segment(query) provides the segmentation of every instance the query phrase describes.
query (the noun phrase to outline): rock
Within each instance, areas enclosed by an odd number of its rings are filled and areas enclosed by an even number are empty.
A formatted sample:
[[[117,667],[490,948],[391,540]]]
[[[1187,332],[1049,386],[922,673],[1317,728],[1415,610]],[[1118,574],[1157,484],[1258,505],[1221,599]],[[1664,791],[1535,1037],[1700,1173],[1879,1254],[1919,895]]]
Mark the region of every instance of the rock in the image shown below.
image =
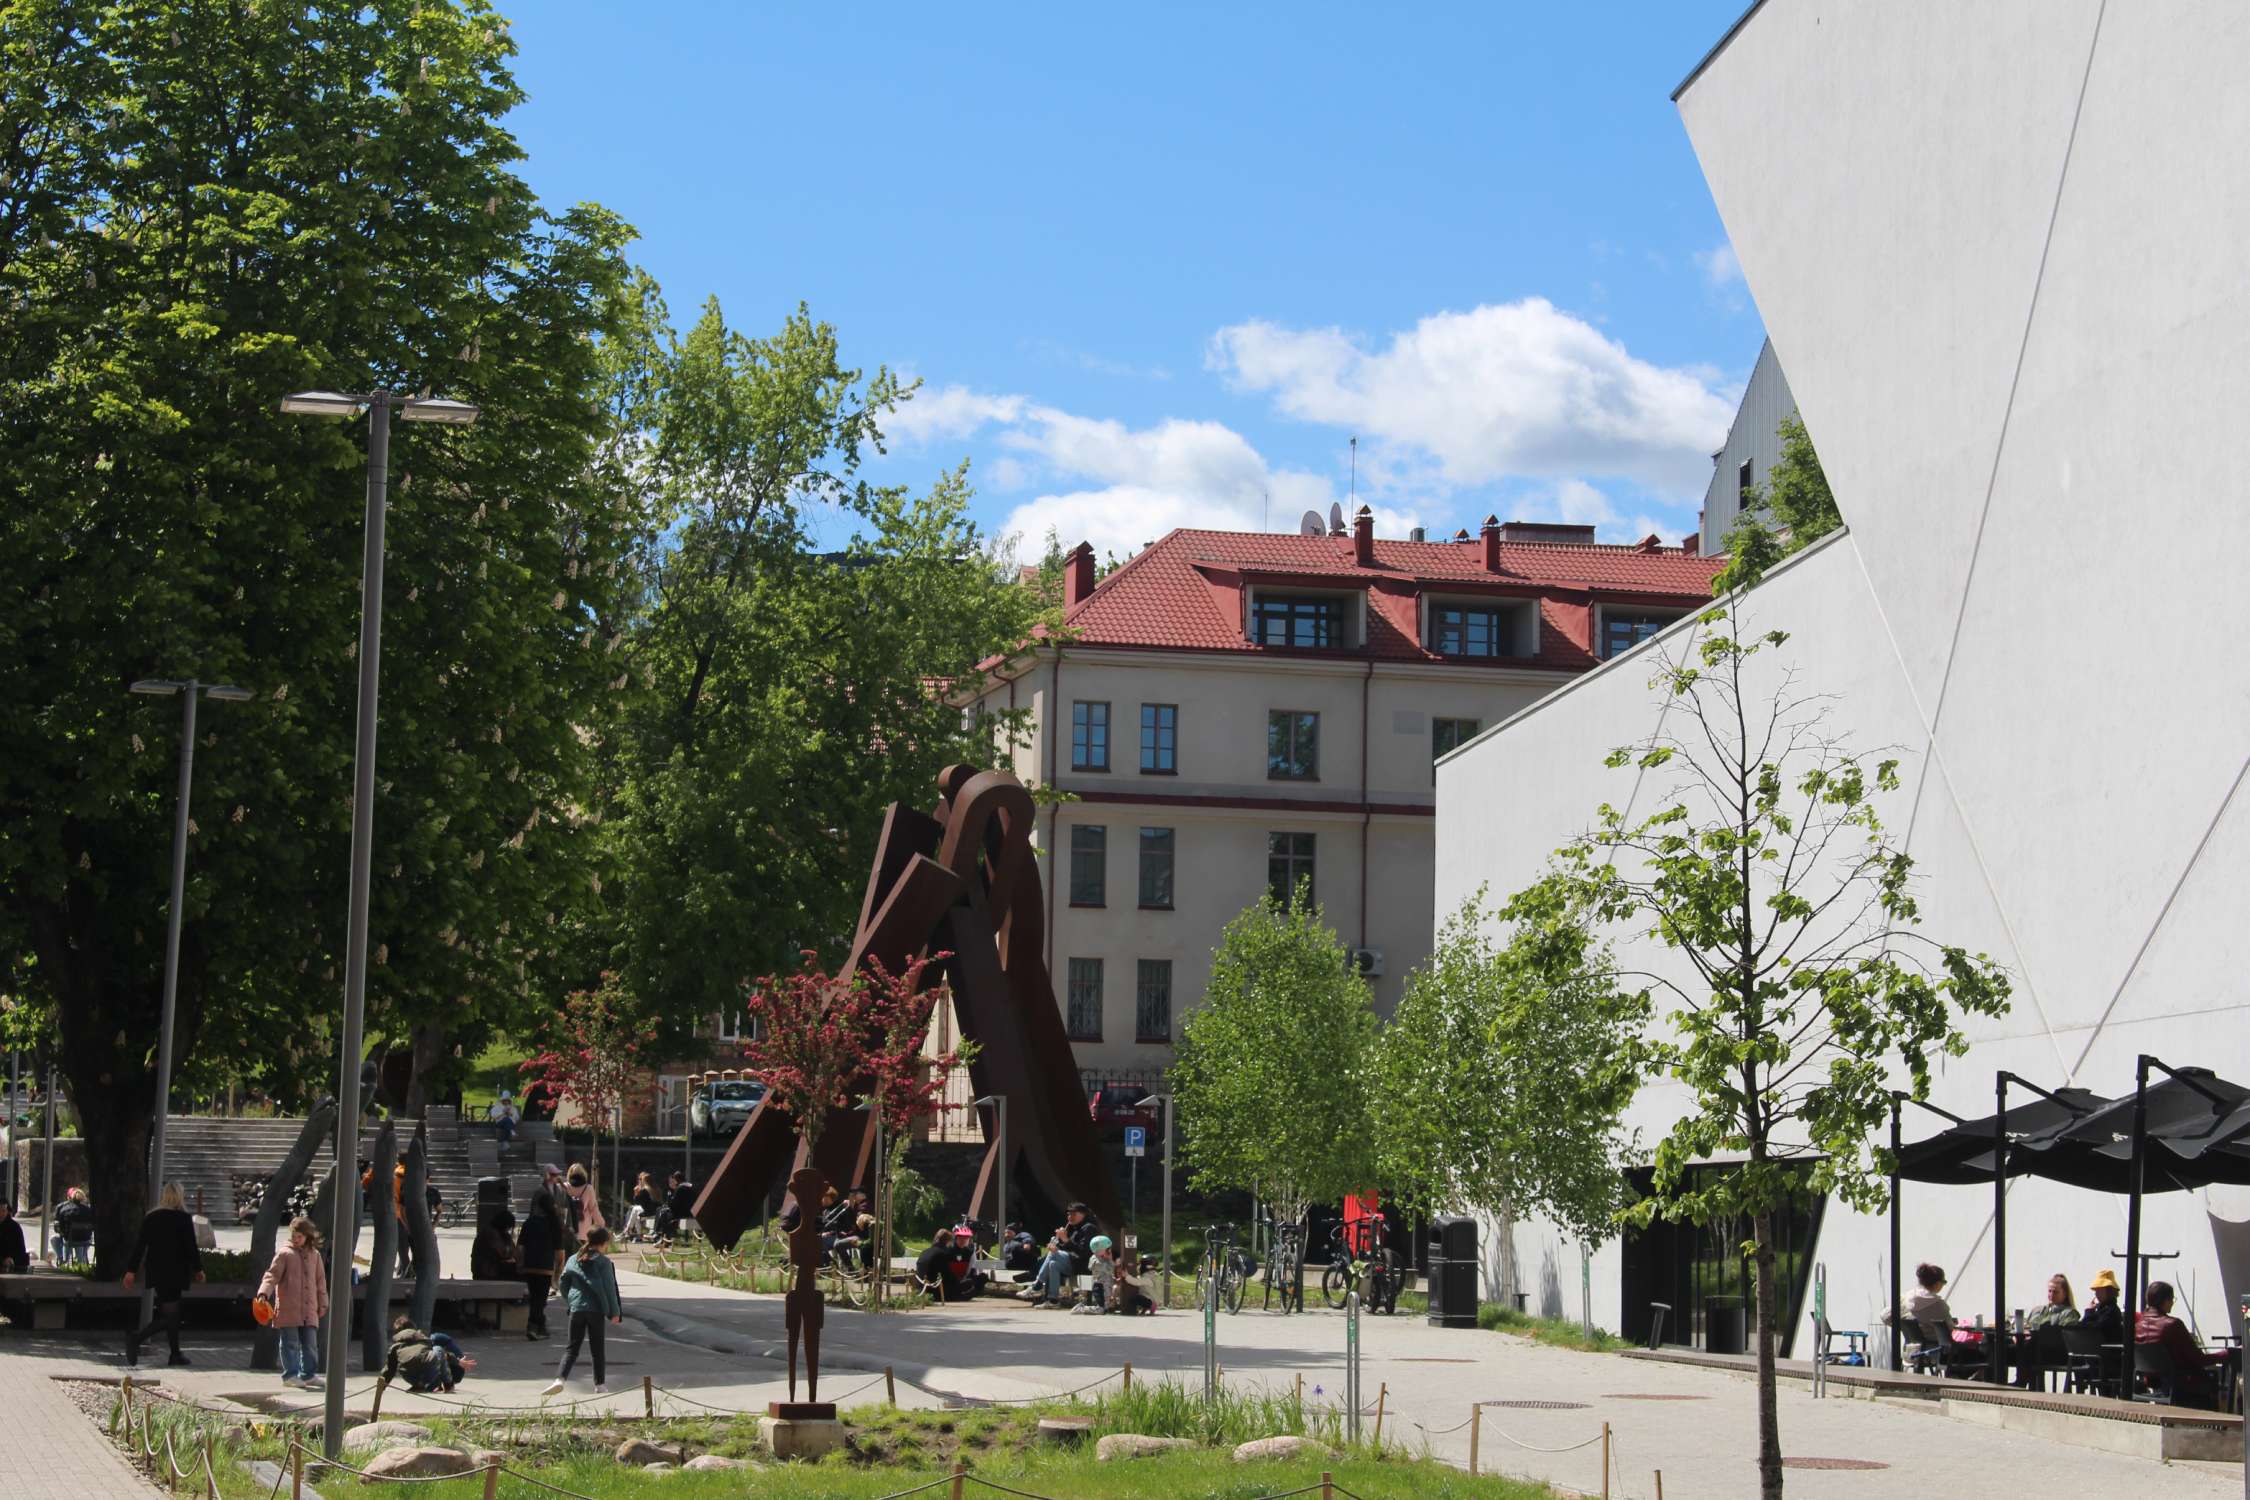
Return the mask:
[[[682,1468],[692,1471],[742,1470],[752,1467],[743,1460],[715,1454],[704,1454],[689,1460]]]
[[[1329,1451],[1311,1439],[1292,1435],[1280,1435],[1242,1443],[1233,1450],[1234,1461],[1249,1462],[1271,1459],[1287,1459],[1311,1456],[1327,1456]]]
[[[405,1421],[377,1421],[352,1428],[345,1433],[341,1447],[346,1452],[370,1452],[403,1444],[427,1444],[433,1436],[431,1430],[419,1424]]]
[[[1049,1417],[1039,1420],[1037,1431],[1041,1440],[1063,1444],[1074,1444],[1082,1442],[1090,1433],[1092,1425],[1092,1417]]]
[[[758,1439],[777,1459],[815,1461],[846,1444],[847,1434],[842,1422],[834,1418],[782,1418],[768,1417],[760,1421]]]
[[[468,1454],[453,1449],[430,1446],[399,1446],[385,1449],[364,1465],[366,1480],[459,1476],[473,1471],[474,1466]]]
[[[677,1466],[672,1463],[660,1461],[646,1464],[642,1466],[644,1472],[659,1474],[677,1472]]]
[[[1106,1461],[1152,1457],[1168,1452],[1196,1448],[1197,1444],[1192,1439],[1159,1437],[1136,1434],[1108,1434],[1097,1441],[1095,1455],[1097,1461]]]
[[[668,1448],[644,1438],[634,1437],[623,1440],[616,1449],[614,1456],[618,1463],[645,1467],[653,1463],[677,1464],[682,1455],[677,1448]]]

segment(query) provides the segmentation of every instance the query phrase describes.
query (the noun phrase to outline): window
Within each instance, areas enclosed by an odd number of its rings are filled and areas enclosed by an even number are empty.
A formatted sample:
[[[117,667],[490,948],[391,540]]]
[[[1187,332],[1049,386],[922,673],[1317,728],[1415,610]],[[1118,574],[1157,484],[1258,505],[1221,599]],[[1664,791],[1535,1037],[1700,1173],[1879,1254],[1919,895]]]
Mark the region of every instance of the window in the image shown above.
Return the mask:
[[[1258,645],[1326,648],[1346,645],[1344,629],[1344,600],[1335,597],[1274,595],[1261,593],[1253,596],[1251,637]]]
[[[1103,961],[1098,958],[1074,958],[1068,960],[1066,1028],[1069,1039],[1075,1041],[1100,1041],[1102,1033]]]
[[[1441,655],[1490,658],[1514,655],[1511,613],[1500,608],[1439,605],[1430,610],[1431,649]]]
[[[1106,771],[1110,768],[1109,745],[1109,717],[1110,705],[1106,702],[1081,702],[1072,704],[1072,727],[1071,768],[1075,771]]]
[[[1291,711],[1269,711],[1268,770],[1269,780],[1317,780],[1319,714]]]
[[[1169,1043],[1171,1039],[1171,960],[1138,960],[1136,995],[1136,1040],[1145,1043]]]
[[[725,1009],[718,1013],[716,1032],[718,1040],[725,1042],[738,1042],[758,1039],[759,1033],[757,1024],[742,1008]]]
[[[1481,721],[1475,719],[1437,718],[1432,720],[1432,745],[1433,781],[1435,761],[1481,733]]]
[[[1738,464],[1738,508],[1746,508],[1750,502],[1752,486],[1752,464],[1750,459],[1745,458]]]
[[[1307,900],[1312,899],[1315,861],[1315,835],[1311,833],[1277,833],[1268,835],[1268,891],[1279,905],[1292,905],[1301,884]]]
[[[1098,825],[1073,825],[1071,832],[1070,904],[1075,907],[1103,907],[1106,903],[1106,827]]]
[[[1676,616],[1604,609],[1601,614],[1601,657],[1607,659],[1630,649],[1641,641],[1650,638],[1672,622]]]
[[[1177,774],[1177,729],[1178,707],[1171,704],[1142,704],[1140,714],[1140,771],[1144,774]]]
[[[1174,830],[1170,828],[1143,827],[1139,830],[1138,903],[1141,908],[1167,910],[1173,909]]]

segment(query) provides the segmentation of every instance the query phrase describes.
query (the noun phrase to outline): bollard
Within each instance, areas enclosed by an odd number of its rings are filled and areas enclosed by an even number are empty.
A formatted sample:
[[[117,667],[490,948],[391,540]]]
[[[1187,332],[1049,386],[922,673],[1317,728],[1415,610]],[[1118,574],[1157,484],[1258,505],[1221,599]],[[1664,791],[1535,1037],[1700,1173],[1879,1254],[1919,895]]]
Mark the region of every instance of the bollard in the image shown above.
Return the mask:
[[[886,1390],[886,1397],[888,1404],[895,1408],[897,1404],[894,1370],[892,1366],[886,1365],[884,1375]]]
[[[644,1399],[644,1409],[645,1419],[652,1422],[655,1418],[653,1382],[652,1376],[644,1375],[642,1380]]]
[[[496,1500],[501,1464],[496,1458],[487,1464],[484,1476],[484,1500]]]
[[[1468,1471],[1472,1477],[1478,1476],[1479,1470],[1479,1450],[1481,1431],[1481,1403],[1472,1404],[1472,1412],[1470,1423],[1469,1458]]]
[[[951,1500],[964,1500],[965,1465],[957,1461],[952,1471],[949,1496]]]
[[[1611,1500],[1611,1492],[1610,1477],[1612,1444],[1610,1423],[1605,1420],[1602,1425],[1601,1444],[1603,1469],[1601,1485],[1602,1500]]]

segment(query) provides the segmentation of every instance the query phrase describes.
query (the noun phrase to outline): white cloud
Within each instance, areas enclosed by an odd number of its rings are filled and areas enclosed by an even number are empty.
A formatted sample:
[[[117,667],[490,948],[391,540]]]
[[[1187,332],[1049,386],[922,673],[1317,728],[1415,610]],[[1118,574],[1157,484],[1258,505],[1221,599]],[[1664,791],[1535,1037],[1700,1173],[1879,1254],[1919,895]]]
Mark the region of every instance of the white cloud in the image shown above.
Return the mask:
[[[1444,483],[1460,487],[1517,478],[1613,477],[1680,498],[1701,494],[1708,478],[1711,453],[1725,438],[1734,403],[1705,370],[1663,367],[1635,357],[1620,343],[1541,298],[1428,316],[1375,351],[1339,328],[1297,330],[1258,320],[1222,328],[1212,342],[1209,362],[1239,388],[1268,393],[1287,415],[1368,435],[1362,462],[1408,464],[1420,457]],[[1407,449],[1405,460],[1386,450]]]
[[[992,423],[1013,421],[1026,405],[1020,396],[981,394],[956,384],[934,387],[925,385],[879,421],[887,444],[909,446],[935,441],[966,437]]]
[[[1693,258],[1702,271],[1709,286],[1714,290],[1723,290],[1743,283],[1743,273],[1737,257],[1730,244],[1722,243],[1707,251],[1695,252]]]
[[[1657,515],[1645,508],[1622,513],[1607,493],[1582,479],[1570,478],[1517,497],[1504,518],[1594,525],[1599,542],[1636,543],[1652,533],[1657,535],[1668,545],[1675,545],[1694,528],[1692,514]]]

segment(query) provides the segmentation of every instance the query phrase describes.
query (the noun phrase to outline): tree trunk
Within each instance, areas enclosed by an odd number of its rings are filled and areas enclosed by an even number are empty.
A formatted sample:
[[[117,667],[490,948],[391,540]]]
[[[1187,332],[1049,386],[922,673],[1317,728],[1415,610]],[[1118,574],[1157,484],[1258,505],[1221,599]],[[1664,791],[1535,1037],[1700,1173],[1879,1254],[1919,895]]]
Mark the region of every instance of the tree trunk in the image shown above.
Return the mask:
[[[1784,1491],[1778,1426],[1776,1364],[1776,1320],[1775,1255],[1773,1247],[1773,1216],[1770,1210],[1762,1210],[1753,1216],[1757,1357],[1757,1395],[1760,1483],[1762,1500],[1779,1500]]]
[[[117,1098],[115,1109],[106,1106],[111,1094],[104,1088],[81,1094],[77,1077],[72,1080],[74,1099],[104,1099],[105,1107],[84,1107],[78,1111],[86,1152],[87,1195],[95,1214],[95,1278],[114,1282],[126,1268],[123,1259],[134,1250],[142,1218],[150,1207],[147,1177],[152,1120],[146,1100]]]
[[[318,1149],[333,1129],[337,1105],[333,1098],[320,1101],[312,1110],[295,1143],[268,1182],[253,1227],[250,1248],[250,1269],[260,1277],[273,1260],[279,1229],[287,1214],[287,1203]],[[250,1368],[261,1371],[276,1368],[280,1335],[271,1325],[258,1325],[254,1333]]]
[[[435,1101],[432,1096],[435,1076],[445,1057],[445,1035],[435,1022],[415,1027],[411,1037],[411,1071],[400,1113],[418,1120],[424,1118],[428,1106]]]
[[[440,1270],[438,1242],[429,1212],[425,1189],[428,1177],[426,1125],[418,1127],[407,1153],[407,1167],[402,1203],[406,1214],[405,1231],[411,1243],[415,1266],[415,1291],[408,1310],[414,1326],[426,1332],[433,1328]]]
[[[389,1343],[389,1303],[395,1268],[398,1221],[392,1200],[392,1174],[396,1159],[395,1124],[386,1119],[379,1128],[371,1154],[372,1174],[366,1190],[367,1206],[373,1221],[370,1270],[364,1282],[362,1321],[363,1372],[373,1373],[382,1371]]]

